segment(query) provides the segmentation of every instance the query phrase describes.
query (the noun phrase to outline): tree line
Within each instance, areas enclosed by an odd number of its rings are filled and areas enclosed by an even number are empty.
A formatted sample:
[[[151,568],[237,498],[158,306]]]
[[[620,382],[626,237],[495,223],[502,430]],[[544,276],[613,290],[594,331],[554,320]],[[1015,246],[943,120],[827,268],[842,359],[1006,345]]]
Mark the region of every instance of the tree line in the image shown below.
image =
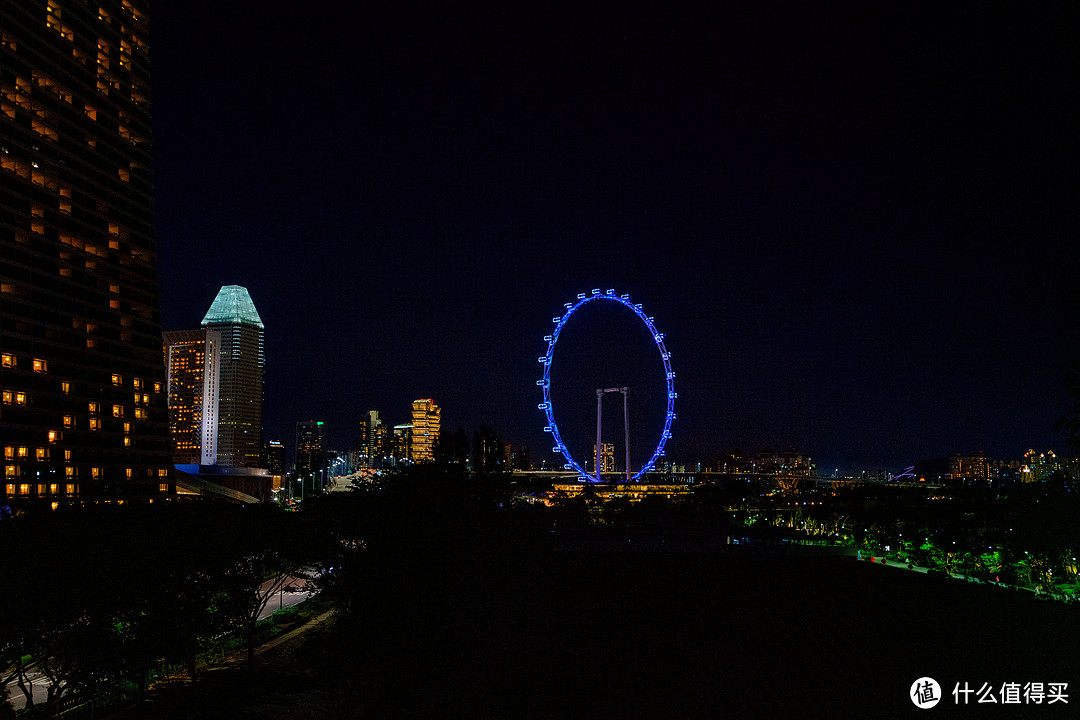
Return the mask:
[[[183,669],[195,680],[198,657],[226,638],[239,638],[253,654],[258,616],[273,593],[310,567],[317,541],[299,515],[268,506],[237,506],[200,503],[164,503],[145,507],[104,507],[16,516],[0,523],[0,541],[7,580],[0,601],[0,706],[10,713],[9,696],[22,693],[30,713],[46,717],[70,698],[87,698],[108,706],[145,695],[152,680],[168,671]],[[35,701],[30,684],[33,677],[46,684],[45,702]]]

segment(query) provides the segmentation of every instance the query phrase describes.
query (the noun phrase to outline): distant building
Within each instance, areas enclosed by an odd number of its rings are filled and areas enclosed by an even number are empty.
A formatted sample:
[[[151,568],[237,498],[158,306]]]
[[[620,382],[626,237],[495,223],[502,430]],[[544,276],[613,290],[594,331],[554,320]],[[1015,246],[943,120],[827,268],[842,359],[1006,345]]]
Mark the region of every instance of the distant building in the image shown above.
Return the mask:
[[[386,450],[386,426],[382,423],[377,410],[369,410],[366,417],[360,420],[360,466],[368,468],[379,467]]]
[[[600,456],[599,465],[601,473],[612,473],[616,472],[616,467],[614,453],[614,444],[610,443],[601,443],[600,448]],[[597,457],[596,446],[594,442],[594,463],[593,467],[597,468]]]
[[[323,449],[323,421],[309,421],[307,422],[298,422],[296,426],[296,475],[303,477],[322,470],[325,465]]]
[[[411,443],[413,424],[400,424],[394,426],[389,440],[389,449],[391,458],[396,461],[408,460],[411,456]]]
[[[811,457],[805,455],[792,448],[784,452],[778,452],[767,448],[757,453],[745,454],[738,450],[734,450],[720,459],[717,465],[717,472],[735,474],[749,474],[794,477],[812,477],[816,475],[816,467]]]
[[[0,434],[4,480],[0,485],[0,503],[34,500],[61,503],[172,495],[171,454],[165,394],[152,202],[147,0],[8,2],[0,2],[0,285]]]
[[[412,402],[412,428],[410,432],[411,458],[414,462],[430,462],[434,460],[434,447],[438,440],[440,431],[441,413],[440,408],[430,399],[419,399]]]
[[[504,467],[510,470],[531,470],[530,453],[528,447],[515,448],[508,442],[504,447]]]
[[[990,465],[984,453],[979,453],[968,455],[955,454],[949,458],[949,479],[967,484],[984,484],[988,482],[990,477]]]
[[[286,459],[286,448],[283,442],[275,440],[268,440],[264,447],[264,464],[271,476],[283,476],[285,473]]]

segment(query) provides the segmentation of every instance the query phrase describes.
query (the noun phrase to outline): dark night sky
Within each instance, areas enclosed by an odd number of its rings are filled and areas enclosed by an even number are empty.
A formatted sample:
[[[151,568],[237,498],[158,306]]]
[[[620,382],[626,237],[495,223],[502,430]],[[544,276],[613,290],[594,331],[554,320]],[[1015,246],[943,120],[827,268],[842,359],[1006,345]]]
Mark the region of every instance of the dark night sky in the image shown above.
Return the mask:
[[[1075,47],[1080,18],[1076,6],[978,3],[543,3],[536,6],[312,2],[215,3],[217,14],[193,12],[183,3],[154,3],[152,55],[156,210],[164,328],[195,328],[221,284],[246,285],[267,326],[266,433],[292,444],[295,420],[322,419],[334,448],[353,448],[361,412],[376,408],[389,423],[405,422],[411,399],[431,396],[443,409],[444,430],[490,424],[508,441],[531,446],[533,462],[552,457],[536,383],[552,317],[579,292],[612,287],[642,303],[666,336],[679,392],[669,458],[711,462],[722,450],[796,447],[815,458],[821,469],[901,468],[921,459],[984,449],[992,457],[1016,457],[1029,447],[1064,449],[1052,424],[1065,408],[1064,368],[1079,355],[1077,189],[1080,65]],[[635,387],[631,435],[654,447],[650,405],[660,361],[639,323],[612,304],[570,326],[556,353],[559,424],[583,428],[570,447],[584,461],[599,383]]]

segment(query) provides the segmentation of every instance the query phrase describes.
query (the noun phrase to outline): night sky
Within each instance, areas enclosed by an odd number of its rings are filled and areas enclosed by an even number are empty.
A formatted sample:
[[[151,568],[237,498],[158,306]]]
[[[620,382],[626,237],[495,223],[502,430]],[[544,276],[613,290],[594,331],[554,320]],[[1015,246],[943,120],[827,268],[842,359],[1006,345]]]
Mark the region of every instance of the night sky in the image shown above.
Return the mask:
[[[296,420],[323,419],[333,448],[355,448],[360,414],[374,408],[391,424],[407,421],[411,399],[431,396],[443,409],[443,430],[492,425],[505,441],[531,447],[532,461],[553,460],[536,382],[552,321],[579,292],[613,288],[641,303],[667,337],[679,395],[667,457],[682,463],[711,462],[724,451],[794,447],[814,458],[820,470],[901,469],[919,460],[981,450],[993,457],[1018,457],[1028,448],[1065,450],[1053,423],[1065,409],[1064,371],[1080,354],[1078,191],[1079,12],[1075,4],[837,3],[578,2],[560,5],[310,2],[214,2],[215,12],[196,12],[183,3],[154,3],[151,16],[155,195],[163,328],[196,328],[221,284],[246,285],[266,325],[266,432],[292,445]],[[638,319],[613,302],[573,318],[555,352],[556,415],[579,462],[591,453],[596,387],[631,386],[631,445],[644,456],[656,445],[663,399],[659,355]],[[613,439],[622,432],[617,399],[604,410]]]

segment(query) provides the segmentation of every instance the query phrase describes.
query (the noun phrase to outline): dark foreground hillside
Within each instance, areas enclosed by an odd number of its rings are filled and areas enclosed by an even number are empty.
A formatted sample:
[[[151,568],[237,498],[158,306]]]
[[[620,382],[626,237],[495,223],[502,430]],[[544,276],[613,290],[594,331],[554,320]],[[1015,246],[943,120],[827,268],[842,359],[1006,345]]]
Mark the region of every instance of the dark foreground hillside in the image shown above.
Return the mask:
[[[372,565],[351,613],[308,633],[306,642],[275,657],[270,652],[254,676],[238,671],[211,674],[200,688],[179,690],[145,708],[146,717],[505,718],[743,718],[988,717],[1067,717],[1080,705],[1080,624],[1074,608],[1001,589],[918,575],[901,569],[832,558],[798,558],[757,554],[704,554],[551,552],[474,548],[469,554],[434,552],[423,561]],[[994,686],[998,699],[1003,682],[1067,682],[1076,695],[1065,705],[976,705],[957,708],[950,693],[955,683]],[[938,679],[945,697],[936,709],[920,710],[907,698],[912,682],[923,675]]]

